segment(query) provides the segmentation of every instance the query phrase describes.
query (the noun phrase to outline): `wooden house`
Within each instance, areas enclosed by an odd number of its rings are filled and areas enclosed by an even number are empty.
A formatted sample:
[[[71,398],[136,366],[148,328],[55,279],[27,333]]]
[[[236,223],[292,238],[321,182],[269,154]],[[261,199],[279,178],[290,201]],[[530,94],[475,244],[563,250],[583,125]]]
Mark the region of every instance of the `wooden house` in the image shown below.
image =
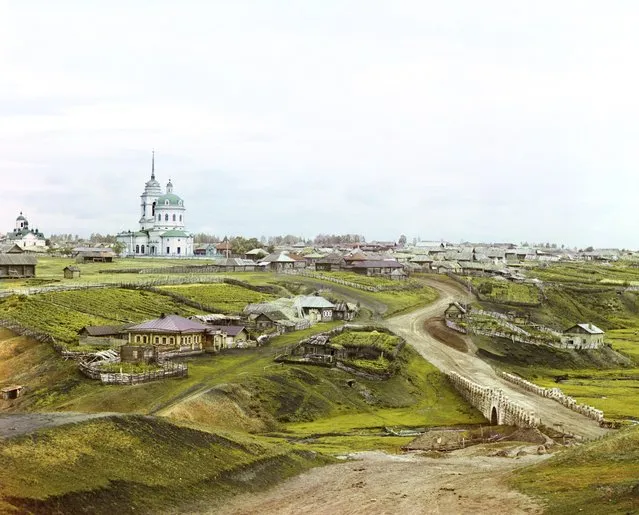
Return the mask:
[[[449,319],[456,320],[465,318],[470,310],[470,306],[456,301],[449,304],[449,305],[444,312],[444,318]]]
[[[356,316],[359,310],[357,304],[343,302],[339,302],[334,305],[333,312],[333,320],[352,321]]]
[[[116,346],[120,346],[128,342],[126,328],[134,324],[130,324],[128,325],[116,325],[94,326],[85,326],[78,331],[79,345],[93,345]]]
[[[341,254],[337,253],[331,253],[315,261],[315,267],[316,271],[327,271],[325,272],[338,271],[343,270],[346,266],[346,262],[344,258]]]
[[[0,254],[22,254],[26,251],[16,243],[8,242],[10,243],[4,243],[0,244]]]
[[[248,345],[249,337],[246,328],[243,326],[227,325],[208,325],[210,336],[205,350],[216,352],[222,349],[231,348],[241,348]]]
[[[604,343],[604,331],[590,323],[579,323],[563,331],[561,338],[561,346],[565,348],[576,349],[593,349],[600,348]]]
[[[81,274],[81,271],[79,267],[72,265],[68,266],[63,269],[64,278],[67,279],[73,279],[80,278]]]
[[[298,317],[306,319],[313,323],[323,321],[333,321],[333,316],[334,304],[320,296],[312,295],[310,296],[300,296],[295,298],[294,307],[298,312]]]
[[[93,262],[108,263],[112,263],[116,255],[112,249],[108,248],[78,248],[74,250],[73,255],[75,258],[77,263],[89,263]]]
[[[403,265],[394,260],[365,260],[363,261],[354,261],[348,268],[352,271],[361,275],[374,276],[390,276],[394,270],[403,269]]]
[[[274,253],[267,256],[260,261],[259,265],[263,267],[265,270],[275,272],[281,272],[287,270],[292,270],[301,266],[299,265],[296,266],[297,261],[286,254],[282,252],[278,253]],[[305,261],[301,261],[305,265]]]
[[[128,345],[154,345],[160,353],[165,352],[180,352],[189,354],[203,350],[207,343],[208,333],[208,327],[200,322],[176,315],[166,315],[162,314],[159,318],[128,327],[124,330],[128,336]]]
[[[0,254],[0,279],[25,278],[35,277],[36,273],[37,259],[35,256],[23,254]]]
[[[245,253],[245,259],[254,261],[259,261],[263,258],[267,256],[269,253],[265,250],[261,248],[256,248],[249,251]]]

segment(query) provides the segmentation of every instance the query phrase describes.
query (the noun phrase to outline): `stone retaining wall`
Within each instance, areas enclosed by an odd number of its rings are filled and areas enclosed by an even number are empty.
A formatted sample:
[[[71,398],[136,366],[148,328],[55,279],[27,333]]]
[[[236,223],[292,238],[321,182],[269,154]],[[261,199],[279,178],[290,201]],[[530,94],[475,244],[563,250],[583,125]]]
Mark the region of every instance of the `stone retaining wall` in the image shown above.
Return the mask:
[[[559,388],[547,388],[539,386],[519,376],[502,371],[496,370],[497,375],[539,396],[552,399],[566,407],[572,410],[596,421],[600,423],[604,422],[604,412],[591,406],[579,403],[573,398],[564,394]]]

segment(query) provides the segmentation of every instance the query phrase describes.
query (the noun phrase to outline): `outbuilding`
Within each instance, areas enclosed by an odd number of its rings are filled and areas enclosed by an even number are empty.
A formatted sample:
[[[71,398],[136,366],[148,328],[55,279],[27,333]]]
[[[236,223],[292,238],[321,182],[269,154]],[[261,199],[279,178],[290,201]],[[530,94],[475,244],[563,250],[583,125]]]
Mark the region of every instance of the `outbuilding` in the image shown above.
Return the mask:
[[[73,279],[80,278],[81,274],[81,271],[79,267],[73,265],[69,265],[71,266],[68,266],[63,269],[64,277],[66,279]]]
[[[0,278],[26,278],[35,277],[36,273],[37,258],[35,256],[23,254],[0,254]]]

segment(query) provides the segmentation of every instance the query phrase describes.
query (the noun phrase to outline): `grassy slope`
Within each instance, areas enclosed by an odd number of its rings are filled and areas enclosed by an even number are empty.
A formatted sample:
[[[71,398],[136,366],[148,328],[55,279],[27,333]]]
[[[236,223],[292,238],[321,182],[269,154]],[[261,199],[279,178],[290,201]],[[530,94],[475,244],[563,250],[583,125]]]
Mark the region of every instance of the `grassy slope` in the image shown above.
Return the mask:
[[[185,285],[166,287],[162,287],[162,289],[178,294],[207,306],[214,306],[223,312],[237,313],[241,313],[246,305],[250,303],[264,302],[275,297],[274,296],[258,292],[235,285],[221,283],[217,284]]]
[[[224,496],[261,488],[311,467],[326,463],[326,459],[296,450],[282,441],[269,442],[262,438],[236,434],[222,436],[174,425],[162,419],[137,416],[127,416],[102,419],[40,431],[34,434],[0,442],[0,509],[7,512],[14,508],[40,513],[151,513],[200,508],[210,510],[223,501]]]
[[[199,312],[166,296],[145,291],[108,288],[48,293],[30,296],[13,296],[0,300],[0,318],[13,320],[26,327],[49,333],[61,342],[77,343],[77,330],[87,325],[116,324],[130,322],[137,322],[156,317],[161,313],[177,313],[185,316]]]
[[[19,382],[30,387],[25,396],[4,407],[15,411],[54,410],[91,412],[112,411],[131,413],[165,412],[173,417],[211,425],[223,424],[227,428],[254,431],[280,429],[290,423],[291,429],[299,433],[340,431],[389,425],[406,426],[431,426],[443,424],[480,423],[483,419],[456,395],[439,372],[408,347],[398,356],[403,365],[401,373],[387,381],[375,381],[356,378],[356,387],[348,387],[347,380],[354,377],[342,371],[320,367],[274,364],[273,357],[278,350],[309,334],[330,328],[336,324],[322,324],[299,334],[291,333],[276,339],[270,347],[235,351],[220,355],[194,358],[189,360],[189,377],[133,386],[102,386],[81,376],[72,364],[60,360],[46,345],[30,341],[30,348],[23,350],[19,370],[10,362],[1,370],[0,382]],[[6,354],[17,353],[17,347],[9,339],[0,345]]]
[[[516,487],[528,494],[537,496],[546,501],[546,514],[602,513],[636,513],[639,509],[639,427],[633,427],[611,435],[601,440],[565,450],[541,464],[516,472],[511,482]]]

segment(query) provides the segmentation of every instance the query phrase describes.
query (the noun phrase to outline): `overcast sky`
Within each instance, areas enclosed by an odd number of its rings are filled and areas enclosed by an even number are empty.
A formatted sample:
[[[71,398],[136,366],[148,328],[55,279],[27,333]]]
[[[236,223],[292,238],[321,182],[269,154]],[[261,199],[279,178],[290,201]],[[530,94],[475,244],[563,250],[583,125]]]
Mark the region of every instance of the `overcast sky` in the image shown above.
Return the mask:
[[[143,183],[149,178],[151,150],[156,149],[156,176],[163,186],[170,179],[186,204],[188,230],[223,235],[261,236],[289,233],[311,238],[320,233],[362,233],[371,239],[397,239],[399,235],[455,241],[549,241],[570,245],[639,248],[637,222],[639,183],[639,4],[636,0],[435,1],[313,0],[211,1],[0,1],[0,173],[1,177],[0,232],[10,230],[20,209],[42,232],[109,233],[136,228]]]

